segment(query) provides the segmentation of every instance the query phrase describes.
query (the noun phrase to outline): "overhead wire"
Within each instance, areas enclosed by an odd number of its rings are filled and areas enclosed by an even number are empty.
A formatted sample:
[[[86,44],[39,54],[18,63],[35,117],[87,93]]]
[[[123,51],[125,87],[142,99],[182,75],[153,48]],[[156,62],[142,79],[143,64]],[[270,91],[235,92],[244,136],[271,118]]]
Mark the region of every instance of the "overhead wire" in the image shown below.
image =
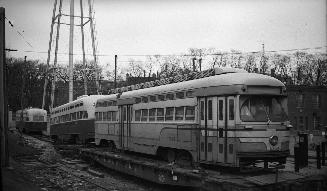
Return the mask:
[[[15,29],[18,34],[22,37],[26,44],[27,44],[32,48],[33,48],[32,44],[26,40],[23,34],[16,29],[16,28],[10,20],[6,17],[5,18],[8,22],[11,27]]]

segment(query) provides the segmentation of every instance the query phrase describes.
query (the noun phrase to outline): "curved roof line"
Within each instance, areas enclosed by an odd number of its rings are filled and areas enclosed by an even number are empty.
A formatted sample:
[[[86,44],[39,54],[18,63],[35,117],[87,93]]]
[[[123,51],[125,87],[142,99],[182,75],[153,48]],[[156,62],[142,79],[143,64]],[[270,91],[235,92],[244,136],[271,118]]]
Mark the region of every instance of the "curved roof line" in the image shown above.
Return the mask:
[[[120,98],[122,99],[126,98],[142,96],[172,92],[189,90],[207,87],[227,86],[232,85],[236,85],[259,86],[275,86],[279,87],[285,85],[277,79],[270,76],[254,73],[226,73],[228,74],[223,74],[187,81],[159,86],[148,88],[131,91],[126,92],[122,93]]]

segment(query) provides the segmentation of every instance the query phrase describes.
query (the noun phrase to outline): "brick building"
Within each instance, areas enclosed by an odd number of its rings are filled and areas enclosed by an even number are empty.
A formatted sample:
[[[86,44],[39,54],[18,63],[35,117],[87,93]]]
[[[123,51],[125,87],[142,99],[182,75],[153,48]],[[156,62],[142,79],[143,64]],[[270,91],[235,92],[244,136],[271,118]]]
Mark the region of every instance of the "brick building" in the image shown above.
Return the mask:
[[[295,131],[307,132],[316,135],[321,135],[321,131],[326,131],[327,125],[327,87],[313,86],[302,86],[288,85],[287,87],[288,97],[288,108],[289,118],[293,126]]]

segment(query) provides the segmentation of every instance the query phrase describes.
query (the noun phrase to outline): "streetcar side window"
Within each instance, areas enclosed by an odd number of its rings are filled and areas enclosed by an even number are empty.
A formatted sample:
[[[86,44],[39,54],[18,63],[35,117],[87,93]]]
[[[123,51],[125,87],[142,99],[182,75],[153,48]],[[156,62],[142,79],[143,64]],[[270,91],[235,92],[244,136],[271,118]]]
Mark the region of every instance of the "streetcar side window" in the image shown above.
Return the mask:
[[[165,120],[167,121],[174,120],[174,107],[167,107],[166,110]]]
[[[95,120],[97,120],[98,122],[99,116],[98,114],[100,113],[96,112],[95,112]]]
[[[141,114],[141,121],[147,121],[148,117],[148,110],[146,109],[142,109],[141,112],[142,116]]]
[[[157,121],[164,121],[164,108],[157,108]]]
[[[88,114],[87,111],[84,111],[84,117],[85,119],[88,118]]]
[[[185,115],[185,119],[188,120],[194,120],[195,118],[195,107],[193,106],[187,106],[186,108]]]
[[[112,121],[112,112],[108,111],[107,112],[108,120],[107,118],[108,121]]]
[[[156,101],[156,96],[149,96],[150,98],[151,103],[152,102],[156,102],[157,100]]]
[[[163,95],[158,95],[158,100],[160,101],[164,101],[165,100],[165,96]]]
[[[175,114],[175,120],[178,121],[185,119],[184,118],[184,107],[176,107]]]
[[[103,121],[107,121],[108,119],[108,113],[107,112],[103,112]]]
[[[135,113],[135,121],[140,121],[141,117],[141,110],[136,110]]]
[[[112,121],[116,121],[117,120],[116,116],[117,118],[117,113],[116,115],[117,112],[112,112]]]
[[[147,103],[148,101],[148,97],[142,97],[142,103]]]
[[[185,97],[185,93],[183,92],[177,92],[176,94],[176,98],[179,99],[184,99]]]
[[[137,103],[141,103],[141,98],[135,98],[135,102]]]
[[[166,97],[167,100],[173,100],[174,98],[174,94],[170,93],[172,94],[167,94]]]
[[[191,97],[195,97],[193,95],[193,91],[187,91],[186,93],[186,97],[190,98]]]
[[[154,108],[155,109],[150,109],[149,112],[149,121],[155,121],[155,116],[156,118],[155,113],[156,115],[156,109]]]

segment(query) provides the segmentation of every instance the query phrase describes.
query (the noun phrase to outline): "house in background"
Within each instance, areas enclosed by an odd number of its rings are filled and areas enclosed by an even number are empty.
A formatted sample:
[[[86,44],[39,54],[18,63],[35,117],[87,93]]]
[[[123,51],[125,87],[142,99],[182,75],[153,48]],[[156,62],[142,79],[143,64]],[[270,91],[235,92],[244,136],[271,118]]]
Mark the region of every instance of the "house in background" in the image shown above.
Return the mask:
[[[311,134],[311,140],[313,134],[315,140],[310,141],[316,142],[323,138],[324,133],[326,133],[327,129],[327,87],[317,86],[307,86],[291,85],[287,85],[288,99],[288,107],[289,119],[293,126],[293,130],[296,132],[303,132]]]

